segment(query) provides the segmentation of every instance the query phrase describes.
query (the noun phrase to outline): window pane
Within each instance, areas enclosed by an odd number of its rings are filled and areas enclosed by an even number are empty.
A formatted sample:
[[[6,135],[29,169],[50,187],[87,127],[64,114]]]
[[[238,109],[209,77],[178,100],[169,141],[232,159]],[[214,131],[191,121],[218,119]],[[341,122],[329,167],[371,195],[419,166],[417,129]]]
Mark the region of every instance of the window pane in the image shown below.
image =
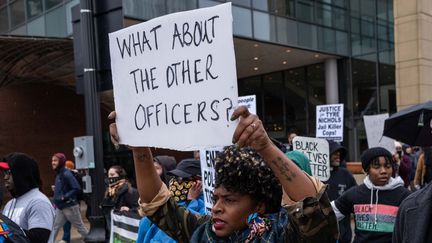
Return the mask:
[[[232,0],[227,2],[232,2],[232,3],[240,6],[251,7],[251,0]]]
[[[298,43],[299,45],[311,48],[317,48],[317,27],[314,25],[306,24],[302,23],[298,23]]]
[[[11,31],[10,30],[10,34],[15,35],[27,35],[27,27],[28,26],[24,25],[22,26]]]
[[[297,25],[296,21],[293,21],[286,18],[278,17],[276,18],[277,24],[277,40],[279,43],[286,44],[292,44],[297,45]]]
[[[297,18],[301,20],[309,22],[313,22],[313,2],[312,2],[308,0],[299,0],[297,4]]]
[[[199,0],[199,7],[201,8],[205,7],[209,7],[214,6],[220,4],[219,2],[208,0]]]
[[[263,113],[264,121],[264,126],[267,131],[272,132],[283,132],[284,128],[284,115],[283,106],[284,88],[283,83],[282,72],[278,72],[276,73],[268,74],[263,76],[263,82],[265,91],[264,98],[264,115]]]
[[[269,4],[268,2],[272,0],[265,1],[267,0],[253,0],[253,8],[256,9],[267,11],[269,11]]]
[[[344,9],[334,8],[333,9],[333,27],[342,30],[346,30],[346,12]]]
[[[42,0],[27,0],[27,18],[29,19],[35,16],[42,14],[43,10],[43,7]]]
[[[307,135],[308,131],[307,129],[308,113],[306,104],[307,100],[307,96],[305,76],[305,67],[285,71],[285,96],[285,134],[294,129],[300,135]]]
[[[353,89],[354,111],[355,116],[371,115],[377,113],[377,102],[375,62],[357,59],[352,59],[352,71]],[[364,59],[370,59],[367,57],[363,56]]]
[[[43,16],[40,17],[35,19],[27,24],[28,28],[28,35],[33,36],[45,36],[45,17]]]
[[[24,2],[23,0],[22,0],[18,0],[16,1],[10,5],[11,17],[11,27],[13,28],[25,22]]]
[[[47,36],[60,37],[65,37],[67,36],[66,29],[66,20],[65,7],[63,6],[59,8],[46,14],[46,34]]]
[[[379,112],[384,112],[393,113],[397,111],[396,101],[395,78],[395,65],[389,65],[381,63],[379,66],[380,84],[380,105],[381,111]]]
[[[58,5],[64,1],[62,0],[45,0],[45,9],[48,10]]]
[[[72,14],[71,10],[75,5],[80,4],[80,1],[78,0],[73,0],[68,3],[67,3],[65,7],[66,11],[66,18],[67,34],[68,36],[73,34],[72,23]]]
[[[7,7],[5,7],[0,9],[0,33],[4,33],[8,31],[9,29],[9,25],[8,14]]]
[[[260,12],[254,11],[254,37],[257,39],[265,40],[269,40],[276,41],[275,16]]]
[[[321,24],[325,26],[331,27],[332,25],[332,7],[328,5],[316,3],[316,22]]]
[[[251,14],[251,10],[234,6],[232,7],[233,17],[233,31],[235,35],[238,35],[248,37],[252,37],[252,25]]]
[[[175,12],[191,10],[196,8],[197,6],[197,2],[194,0],[195,1],[189,0],[167,0],[167,5],[166,3],[167,9],[167,13],[171,13]]]
[[[336,51],[338,54],[347,55],[348,55],[348,35],[346,32],[336,31]]]
[[[331,29],[328,28],[318,27],[318,43],[319,49],[326,50],[332,52],[334,52],[336,48],[335,43],[335,31]]]
[[[309,136],[315,135],[316,129],[316,106],[321,105],[326,103],[325,86],[325,77],[323,64],[318,64],[316,65],[308,66],[307,69],[308,97],[309,109]]]

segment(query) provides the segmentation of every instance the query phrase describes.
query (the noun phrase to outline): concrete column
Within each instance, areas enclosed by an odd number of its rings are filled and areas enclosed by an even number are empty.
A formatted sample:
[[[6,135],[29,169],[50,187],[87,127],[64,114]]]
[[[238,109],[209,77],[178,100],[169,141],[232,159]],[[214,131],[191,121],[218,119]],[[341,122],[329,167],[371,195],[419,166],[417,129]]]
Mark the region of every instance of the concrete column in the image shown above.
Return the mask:
[[[402,109],[406,107],[424,102],[430,99],[432,92],[432,58],[432,32],[430,28],[432,25],[432,1],[428,0],[394,0],[393,5],[394,9],[395,49],[396,81],[396,93],[398,110]]]
[[[337,68],[337,63],[336,59],[327,59],[324,64],[325,68],[325,78],[326,98],[326,103],[329,104],[335,104],[339,103],[338,83]]]

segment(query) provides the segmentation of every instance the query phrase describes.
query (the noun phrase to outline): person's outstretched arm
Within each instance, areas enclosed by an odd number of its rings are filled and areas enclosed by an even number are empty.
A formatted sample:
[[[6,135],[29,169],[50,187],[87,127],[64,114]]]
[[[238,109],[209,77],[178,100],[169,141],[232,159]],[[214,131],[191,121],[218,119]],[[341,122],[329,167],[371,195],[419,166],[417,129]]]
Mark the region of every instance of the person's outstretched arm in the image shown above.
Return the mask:
[[[312,197],[316,196],[317,192],[311,180],[290,160],[272,143],[266,132],[260,119],[255,115],[250,113],[246,107],[242,106],[236,109],[232,115],[231,120],[241,118],[233,136],[233,143],[235,143],[239,146],[249,146],[256,150],[263,158],[279,180],[283,188],[290,198],[295,201],[299,201],[307,197]]]
[[[154,167],[152,154],[150,148],[146,147],[132,147],[134,162],[136,176],[137,188],[140,197],[141,203],[148,203],[152,201],[158,193],[161,187],[162,183]],[[114,144],[119,144],[118,134],[117,132],[116,123],[110,124],[110,129],[111,139]],[[115,119],[116,114],[115,112],[111,112],[108,117],[110,119]]]

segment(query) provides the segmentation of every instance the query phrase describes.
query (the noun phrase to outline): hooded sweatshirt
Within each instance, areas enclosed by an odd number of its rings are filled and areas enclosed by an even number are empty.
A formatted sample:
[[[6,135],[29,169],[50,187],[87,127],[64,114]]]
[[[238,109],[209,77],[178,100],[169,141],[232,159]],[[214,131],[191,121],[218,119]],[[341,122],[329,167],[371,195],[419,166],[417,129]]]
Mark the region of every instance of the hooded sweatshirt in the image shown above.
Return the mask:
[[[53,206],[47,197],[43,193],[38,190],[41,182],[38,165],[36,161],[28,155],[21,153],[12,153],[5,158],[9,166],[13,180],[14,187],[10,192],[13,197],[4,207],[3,214],[20,226],[25,231],[31,242],[47,242],[53,225],[55,215]]]
[[[65,168],[66,157],[61,153],[57,153],[53,155],[59,159],[58,167],[55,170],[57,174],[55,180],[55,186],[53,198],[53,201],[57,208],[61,210],[78,204],[79,203],[77,199],[77,194],[81,189],[79,183],[74,176],[71,171]]]
[[[409,191],[404,186],[403,180],[399,177],[395,178],[390,178],[389,183],[384,186],[376,186],[370,181],[369,176],[366,176],[362,185],[353,187],[347,191],[340,197],[336,200],[332,202],[332,206],[339,221],[354,212],[356,222],[354,242],[375,242],[380,243],[392,241],[392,234],[399,206],[404,199],[409,195]]]

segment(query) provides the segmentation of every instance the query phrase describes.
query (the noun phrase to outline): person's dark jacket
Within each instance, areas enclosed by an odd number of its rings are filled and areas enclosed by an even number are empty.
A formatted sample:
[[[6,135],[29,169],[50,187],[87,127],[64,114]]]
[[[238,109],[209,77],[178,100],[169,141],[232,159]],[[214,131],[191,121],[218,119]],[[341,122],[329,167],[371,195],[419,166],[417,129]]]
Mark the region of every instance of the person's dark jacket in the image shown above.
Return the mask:
[[[129,212],[133,212],[138,213],[138,206],[139,208],[138,202],[139,196],[138,191],[134,188],[128,183],[123,183],[125,184],[121,185],[116,194],[116,196],[112,197],[107,196],[102,200],[101,206],[104,216],[106,220],[106,225],[107,229],[110,229],[111,210],[120,210],[124,206],[129,207]]]
[[[409,178],[411,171],[412,167],[412,163],[411,159],[408,155],[404,154],[400,162],[399,169],[399,176],[403,179],[405,188],[408,188],[410,182]]]
[[[395,243],[417,243],[432,242],[431,219],[432,221],[432,183],[429,183],[424,189],[417,191],[406,198],[400,205],[394,228],[392,242]]]
[[[70,171],[64,167],[62,167],[57,170],[57,175],[55,179],[55,187],[53,199],[54,203],[57,208],[62,209],[70,207],[78,204],[77,195],[78,191],[82,189],[81,188],[78,182],[74,176],[71,171]]]

